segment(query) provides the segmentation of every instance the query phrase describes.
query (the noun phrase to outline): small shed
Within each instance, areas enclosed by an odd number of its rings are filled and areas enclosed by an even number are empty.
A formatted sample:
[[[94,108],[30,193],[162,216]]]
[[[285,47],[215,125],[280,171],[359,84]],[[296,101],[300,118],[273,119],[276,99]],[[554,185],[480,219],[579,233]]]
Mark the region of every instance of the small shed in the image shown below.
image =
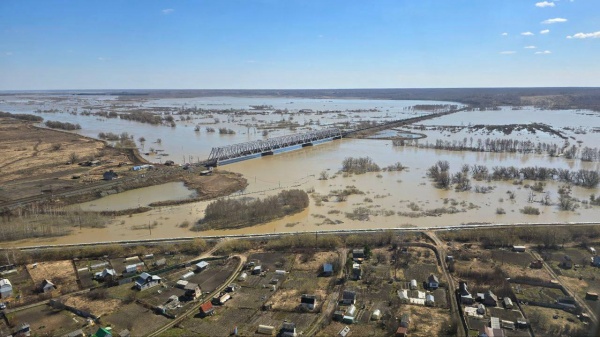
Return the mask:
[[[593,247],[588,247],[589,252],[594,255],[596,255],[596,249]]]
[[[333,265],[330,263],[324,263],[323,265],[323,269],[322,274],[323,276],[328,277],[333,275]]]
[[[380,320],[382,315],[381,312],[381,310],[377,309],[375,309],[372,314],[371,317],[372,320]]]
[[[512,251],[513,250],[515,252],[525,252],[526,250],[526,246],[518,245],[513,245]]]
[[[513,303],[510,297],[504,297],[503,300],[504,305],[506,309],[512,309],[513,307]]]
[[[398,289],[397,293],[401,303],[407,303],[409,302],[408,291],[409,290],[403,289],[399,290]]]
[[[600,267],[600,256],[595,256],[591,257],[591,264],[596,267]]]
[[[11,297],[13,292],[13,288],[11,283],[10,280],[6,279],[0,279],[0,298],[6,298]]]
[[[428,306],[435,306],[435,300],[433,294],[427,294],[425,298],[425,305]]]
[[[258,275],[262,273],[262,266],[255,266],[252,270],[252,274],[254,275]]]
[[[342,320],[344,315],[344,311],[340,310],[336,310],[333,315],[333,320],[336,321],[340,321]]]
[[[592,292],[586,292],[586,294],[585,298],[589,300],[598,300],[599,296],[598,297],[598,293]]]
[[[275,333],[275,328],[274,326],[264,325],[259,325],[257,329],[257,333],[259,334],[270,335],[274,335]]]
[[[413,280],[410,280],[410,282],[409,286],[410,290],[417,290],[418,286],[418,284],[416,280],[415,279],[411,279]]]
[[[205,261],[200,261],[195,265],[196,267],[196,271],[199,272],[205,270],[209,265],[209,263]]]
[[[410,315],[406,313],[401,316],[400,325],[400,326],[405,328],[409,328],[410,324]]]
[[[364,261],[365,257],[364,249],[353,249],[352,253],[352,257],[354,262],[361,263]]]
[[[498,303],[498,299],[496,295],[490,290],[488,290],[488,291],[484,293],[482,303],[486,306],[496,307]]]
[[[399,327],[396,332],[395,337],[406,337],[408,329],[404,327]]]
[[[200,306],[200,315],[204,317],[213,315],[215,310],[211,302],[209,301],[204,303]]]
[[[40,288],[40,292],[45,293],[50,292],[56,289],[57,289],[56,285],[54,284],[50,281],[46,279],[44,279],[41,283]]]
[[[190,271],[186,273],[181,276],[181,277],[179,278],[184,280],[189,278],[194,275],[194,272],[192,271]]]
[[[317,299],[316,295],[303,294],[301,297],[301,307],[311,311],[314,310],[317,304]]]
[[[178,280],[176,283],[176,287],[182,289],[184,289],[189,282],[186,280]]]
[[[342,321],[345,323],[349,324],[353,324],[354,323],[355,317],[357,310],[356,306],[352,305],[350,305],[344,314]]]
[[[246,280],[248,275],[247,274],[246,272],[242,272],[238,278],[238,281],[242,282]]]
[[[160,267],[165,265],[166,263],[166,258],[162,258],[157,260],[152,264],[156,267]]]

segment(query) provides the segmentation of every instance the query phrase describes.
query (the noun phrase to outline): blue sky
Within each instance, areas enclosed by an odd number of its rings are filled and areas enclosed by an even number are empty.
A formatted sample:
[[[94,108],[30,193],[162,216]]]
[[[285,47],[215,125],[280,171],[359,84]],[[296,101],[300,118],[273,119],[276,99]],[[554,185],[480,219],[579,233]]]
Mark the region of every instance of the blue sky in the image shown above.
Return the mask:
[[[531,1],[527,0],[411,0],[368,1],[306,0],[117,1],[1,0],[0,5],[0,90],[151,88],[283,88],[385,88],[452,87],[555,86],[600,86],[600,2],[596,0]]]

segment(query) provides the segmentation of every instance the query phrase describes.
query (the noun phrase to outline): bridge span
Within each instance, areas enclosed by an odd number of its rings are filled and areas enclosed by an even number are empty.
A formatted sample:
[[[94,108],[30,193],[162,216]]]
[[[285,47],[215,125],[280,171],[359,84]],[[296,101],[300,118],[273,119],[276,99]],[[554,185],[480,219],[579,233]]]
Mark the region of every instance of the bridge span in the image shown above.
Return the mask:
[[[342,131],[337,128],[327,128],[329,129],[317,130],[299,134],[295,134],[276,137],[263,140],[259,140],[213,148],[208,158],[203,164],[206,166],[217,166],[222,161],[227,161],[257,155],[265,156],[268,155],[273,155],[274,151],[294,146],[311,146],[316,142],[342,138]]]

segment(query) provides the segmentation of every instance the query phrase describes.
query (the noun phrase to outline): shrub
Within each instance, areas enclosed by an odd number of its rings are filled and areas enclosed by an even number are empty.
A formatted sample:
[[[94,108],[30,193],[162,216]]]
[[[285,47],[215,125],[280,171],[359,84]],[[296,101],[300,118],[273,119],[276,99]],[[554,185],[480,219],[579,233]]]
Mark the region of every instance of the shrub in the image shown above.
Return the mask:
[[[521,213],[531,215],[539,215],[540,213],[539,209],[535,207],[529,206],[525,206],[522,210],[521,208]]]

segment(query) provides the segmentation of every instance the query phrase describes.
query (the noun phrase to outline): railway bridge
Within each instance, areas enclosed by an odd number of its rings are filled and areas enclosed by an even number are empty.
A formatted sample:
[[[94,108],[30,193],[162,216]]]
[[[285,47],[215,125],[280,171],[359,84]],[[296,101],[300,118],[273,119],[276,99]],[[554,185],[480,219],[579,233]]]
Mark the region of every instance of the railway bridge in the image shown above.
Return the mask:
[[[237,158],[241,160],[260,155],[262,156],[273,155],[274,151],[294,146],[301,145],[302,147],[311,146],[316,142],[338,139],[352,135],[356,135],[360,136],[363,133],[371,133],[386,129],[405,125],[462,111],[469,107],[463,107],[463,108],[413,117],[379,124],[375,126],[352,130],[341,130],[337,128],[330,128],[298,134],[289,135],[271,138],[264,140],[259,140],[213,148],[208,159],[197,164],[208,167],[216,167],[221,162],[234,162]]]
[[[210,167],[216,166],[223,161],[230,161],[246,157],[258,155],[264,156],[269,155],[273,155],[276,150],[284,149],[289,147],[301,145],[302,147],[311,146],[316,142],[338,139],[342,138],[343,134],[341,130],[337,128],[326,129],[297,134],[275,137],[263,140],[259,140],[213,148],[207,160],[201,164]]]

